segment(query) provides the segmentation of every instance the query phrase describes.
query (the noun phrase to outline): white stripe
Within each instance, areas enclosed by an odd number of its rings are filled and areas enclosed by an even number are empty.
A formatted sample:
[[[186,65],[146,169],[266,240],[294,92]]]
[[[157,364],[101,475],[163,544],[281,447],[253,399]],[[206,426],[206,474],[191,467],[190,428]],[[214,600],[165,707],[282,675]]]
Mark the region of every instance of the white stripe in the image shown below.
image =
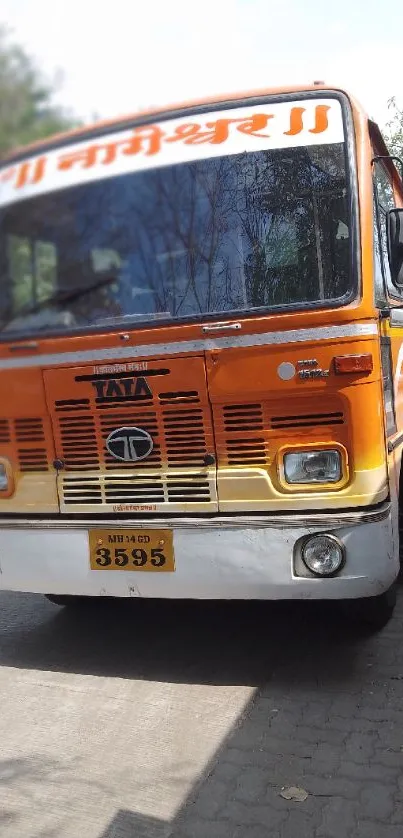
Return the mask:
[[[99,349],[34,356],[35,355],[0,360],[0,369],[58,366],[62,364],[80,365],[89,362],[109,361],[116,362],[129,360],[134,358],[157,357],[182,353],[202,352],[217,349],[274,345],[281,345],[300,342],[327,340],[336,340],[342,338],[376,335],[378,331],[376,323],[353,323],[341,326],[331,326],[243,335],[209,338],[199,340],[140,345],[136,346]]]
[[[262,150],[339,143],[343,142],[343,122],[340,102],[334,99],[310,99],[253,105],[164,120],[151,126],[144,126],[129,130],[114,132],[100,138],[71,143],[67,146],[39,154],[0,170],[0,206],[16,201],[76,185],[125,174],[198,160]],[[291,115],[294,109],[301,111],[301,124],[298,131],[291,130]],[[318,110],[321,106],[326,108],[326,122],[319,131],[315,129]],[[199,136],[189,137],[180,133],[185,128],[195,130]],[[263,125],[253,126],[253,117],[263,118]],[[213,126],[221,124],[221,133],[216,136]]]

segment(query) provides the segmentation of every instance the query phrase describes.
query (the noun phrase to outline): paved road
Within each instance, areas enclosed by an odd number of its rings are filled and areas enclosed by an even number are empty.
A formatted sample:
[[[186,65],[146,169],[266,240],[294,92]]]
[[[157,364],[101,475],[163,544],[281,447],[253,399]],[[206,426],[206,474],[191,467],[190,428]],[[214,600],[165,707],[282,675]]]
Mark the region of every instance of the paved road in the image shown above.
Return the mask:
[[[403,588],[397,615],[386,631],[372,639],[346,629],[337,607],[303,604],[160,604],[135,601],[112,603],[101,601],[84,613],[69,614],[37,596],[0,593],[0,838],[256,838],[401,838],[403,831]],[[303,787],[309,794],[305,801],[282,799],[282,787]]]

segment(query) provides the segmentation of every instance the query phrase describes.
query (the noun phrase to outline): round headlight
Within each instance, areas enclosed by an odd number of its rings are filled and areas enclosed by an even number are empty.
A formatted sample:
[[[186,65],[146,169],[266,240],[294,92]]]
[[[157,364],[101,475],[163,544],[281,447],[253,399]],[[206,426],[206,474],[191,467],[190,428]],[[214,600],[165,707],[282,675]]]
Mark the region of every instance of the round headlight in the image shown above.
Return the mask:
[[[344,552],[341,544],[338,539],[331,535],[315,535],[308,538],[304,543],[301,550],[302,558],[307,568],[314,574],[320,576],[332,576],[341,568],[344,558]]]

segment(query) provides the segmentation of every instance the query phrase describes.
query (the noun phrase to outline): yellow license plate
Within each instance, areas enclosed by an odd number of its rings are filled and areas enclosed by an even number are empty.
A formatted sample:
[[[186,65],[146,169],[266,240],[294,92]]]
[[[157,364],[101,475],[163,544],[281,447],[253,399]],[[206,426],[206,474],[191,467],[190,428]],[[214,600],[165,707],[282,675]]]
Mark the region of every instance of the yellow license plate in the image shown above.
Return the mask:
[[[175,571],[173,544],[173,534],[171,530],[99,529],[89,531],[90,566],[92,570],[115,570],[161,572],[171,572]]]

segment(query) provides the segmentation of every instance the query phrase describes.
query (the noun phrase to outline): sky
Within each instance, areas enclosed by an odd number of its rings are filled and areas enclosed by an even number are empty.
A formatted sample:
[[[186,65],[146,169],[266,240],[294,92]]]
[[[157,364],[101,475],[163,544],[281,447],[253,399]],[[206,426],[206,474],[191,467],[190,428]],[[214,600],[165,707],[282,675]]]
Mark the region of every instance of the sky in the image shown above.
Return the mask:
[[[393,96],[403,105],[403,0],[390,0],[383,4],[375,0],[219,0],[102,0],[0,0],[0,22],[6,23],[17,41],[29,51],[47,78],[57,84],[56,101],[85,121],[131,113],[143,108],[168,104],[212,94],[323,80],[330,85],[345,85],[364,105],[371,116],[383,126],[388,119],[387,100]]]

